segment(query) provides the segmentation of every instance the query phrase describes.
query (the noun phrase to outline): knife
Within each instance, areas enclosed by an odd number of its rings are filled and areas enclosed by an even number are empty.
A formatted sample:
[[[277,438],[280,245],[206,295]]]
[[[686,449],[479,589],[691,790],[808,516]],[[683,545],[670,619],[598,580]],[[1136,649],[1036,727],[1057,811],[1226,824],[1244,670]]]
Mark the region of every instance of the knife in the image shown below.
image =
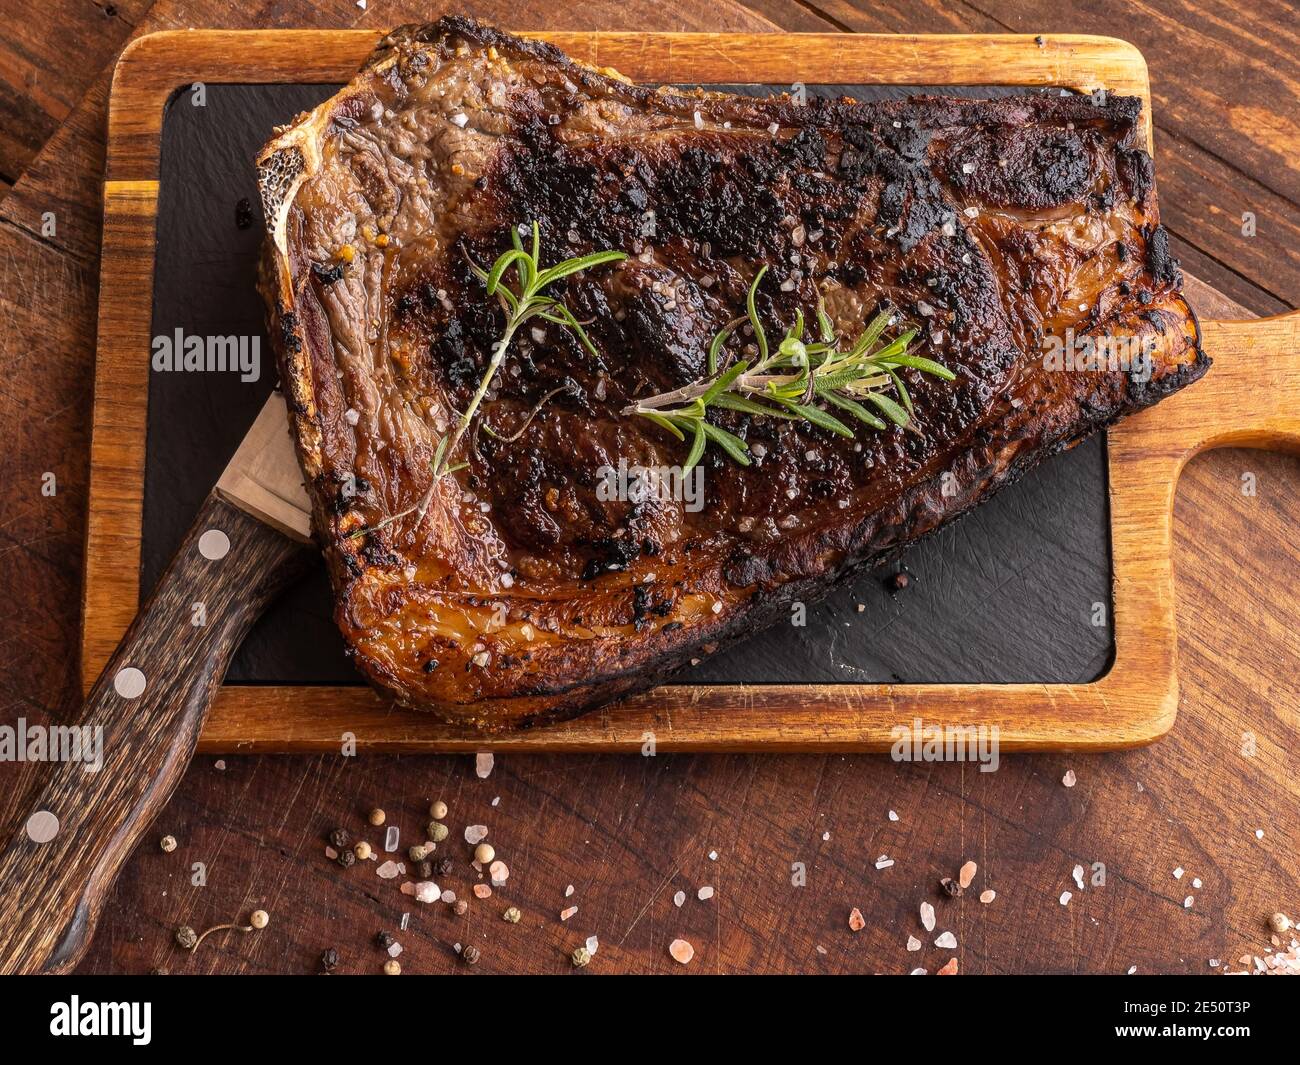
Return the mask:
[[[310,506],[289,434],[284,399],[273,393],[200,509],[181,545],[120,642],[75,719],[51,724],[101,729],[102,765],[94,772],[82,761],[48,762],[18,808],[0,859],[0,973],[59,973],[73,968],[89,946],[102,907],[124,862],[173,793],[192,756],[213,697],[243,636],[277,595],[313,567],[319,553],[311,543]]]

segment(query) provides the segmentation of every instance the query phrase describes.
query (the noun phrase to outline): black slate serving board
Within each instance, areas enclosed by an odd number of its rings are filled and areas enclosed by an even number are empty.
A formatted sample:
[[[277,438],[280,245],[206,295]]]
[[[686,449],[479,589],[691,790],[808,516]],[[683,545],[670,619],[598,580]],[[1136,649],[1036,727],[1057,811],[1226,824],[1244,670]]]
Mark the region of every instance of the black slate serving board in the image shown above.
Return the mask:
[[[680,676],[691,683],[1088,682],[1105,673],[1114,654],[1105,439],[1098,437],[1048,462],[964,519],[908,552],[902,562],[912,579],[906,591],[889,592],[883,578],[900,567],[865,575],[808,610],[804,626],[781,624]],[[237,374],[154,372],[150,375],[141,569],[141,593],[151,590],[202,501],[275,384],[275,371],[254,279],[263,232],[251,159],[273,129],[337,91],[332,85],[206,85],[203,107],[187,89],[172,98],[163,124],[152,335],[260,336],[261,377],[245,384]],[[234,659],[226,682],[270,684],[360,684],[332,622],[328,582],[322,569],[288,594],[254,627]],[[999,96],[1024,89],[808,86],[808,94],[881,99],[928,91],[957,95]],[[759,86],[718,86],[761,96],[771,89]]]

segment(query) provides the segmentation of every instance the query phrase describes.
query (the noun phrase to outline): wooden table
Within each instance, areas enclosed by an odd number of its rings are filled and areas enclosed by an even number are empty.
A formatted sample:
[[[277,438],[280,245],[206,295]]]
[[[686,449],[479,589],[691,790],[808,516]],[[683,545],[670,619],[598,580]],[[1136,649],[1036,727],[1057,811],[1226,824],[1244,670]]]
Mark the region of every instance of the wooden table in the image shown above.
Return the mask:
[[[401,960],[407,972],[441,972],[460,965],[452,944],[473,942],[483,953],[475,972],[564,972],[570,951],[594,933],[601,943],[588,972],[674,972],[667,945],[679,936],[694,943],[696,972],[904,972],[958,955],[962,972],[1193,972],[1266,949],[1266,915],[1300,911],[1300,635],[1297,461],[1291,456],[1224,450],[1194,460],[1178,489],[1176,560],[1183,700],[1175,731],[1155,747],[1114,756],[1007,756],[996,774],[957,765],[900,765],[881,757],[502,757],[485,780],[468,757],[200,757],[120,879],[84,972],[313,972],[323,948],[338,949],[341,971],[378,972],[384,957],[371,940],[413,910]],[[96,295],[105,100],[112,60],[132,34],[191,26],[386,26],[439,13],[425,4],[222,0],[54,0],[37,19],[12,10],[0,49],[0,391],[9,492],[0,534],[0,722],[64,720],[78,701],[76,655]],[[1274,313],[1297,305],[1300,277],[1300,62],[1293,6],[1269,2],[1223,15],[1215,4],[1156,0],[1137,14],[1083,2],[862,4],[841,0],[714,0],[707,4],[623,0],[565,8],[551,3],[464,3],[470,14],[521,28],[1088,32],[1125,36],[1143,48],[1152,69],[1161,206],[1203,313]],[[512,876],[491,900],[473,899],[465,845],[450,847],[457,867],[438,881],[470,899],[468,914],[414,904],[366,868],[341,869],[324,858],[325,834],[338,824],[360,832],[368,809],[381,805],[412,843],[434,797],[447,801],[455,841],[466,824],[485,823]],[[257,936],[214,935],[191,957],[171,945],[176,924],[207,928],[262,907],[273,916]],[[904,949],[927,898],[960,943],[955,952]],[[947,901],[935,889],[968,858],[980,865],[973,891]],[[1078,890],[1071,870],[1104,863],[1106,884]],[[10,798],[21,795],[22,773],[5,764],[0,781]],[[524,913],[518,926],[499,919],[508,904]],[[853,906],[867,922],[856,935],[847,926]],[[168,833],[180,842],[169,855],[155,841]]]

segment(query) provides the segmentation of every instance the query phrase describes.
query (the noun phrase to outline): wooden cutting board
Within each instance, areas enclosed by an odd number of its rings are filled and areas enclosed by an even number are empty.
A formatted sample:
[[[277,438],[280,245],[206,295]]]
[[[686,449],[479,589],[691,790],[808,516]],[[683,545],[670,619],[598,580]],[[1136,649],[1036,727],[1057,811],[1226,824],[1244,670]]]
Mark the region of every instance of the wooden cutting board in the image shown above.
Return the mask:
[[[1204,323],[1206,349],[1217,363],[1205,381],[1111,432],[1108,444],[1053,461],[1102,464],[1109,497],[1110,603],[1106,603],[1106,631],[1113,634],[1114,665],[1068,683],[829,683],[813,668],[814,683],[717,682],[755,674],[717,669],[698,683],[672,685],[569,723],[522,735],[486,739],[386,705],[368,688],[345,684],[229,684],[220,691],[200,745],[206,752],[336,750],[352,736],[359,748],[420,751],[469,749],[640,750],[650,739],[662,750],[888,750],[894,727],[996,726],[1002,749],[1103,749],[1149,742],[1171,727],[1178,702],[1169,540],[1172,494],[1180,466],[1198,450],[1219,444],[1296,445],[1300,438],[1297,320],[1289,317],[1250,323]],[[155,247],[164,110],[174,92],[200,84],[214,93],[240,86],[302,87],[302,108],[326,85],[345,81],[369,52],[377,35],[369,31],[197,32],[142,37],[125,52],[115,74],[110,119],[82,657],[83,676],[93,679],[133,616],[138,602],[147,506],[183,494],[189,479],[183,464],[173,470],[148,442],[149,344],[154,333],[154,277],[168,277],[167,246]],[[1139,95],[1149,107],[1149,89],[1142,55],[1124,42],[1094,37],[645,34],[539,34],[574,56],[648,83],[1048,87]],[[221,319],[221,283],[251,286],[252,277],[215,278],[207,312]],[[231,165],[219,155],[231,146],[214,134],[210,166]],[[776,648],[789,633],[764,636]],[[229,428],[238,441],[246,424]]]

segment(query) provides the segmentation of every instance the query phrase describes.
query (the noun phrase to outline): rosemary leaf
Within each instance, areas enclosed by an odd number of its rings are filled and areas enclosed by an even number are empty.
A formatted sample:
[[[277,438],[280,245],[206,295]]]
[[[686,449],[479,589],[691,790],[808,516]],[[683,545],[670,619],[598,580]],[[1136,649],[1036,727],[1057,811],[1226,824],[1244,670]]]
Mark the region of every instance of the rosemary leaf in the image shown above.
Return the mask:
[[[738,437],[731,433],[706,421],[701,420],[700,425],[708,439],[723,448],[731,459],[742,466],[749,466],[751,461],[748,455],[748,445]]]
[[[690,450],[683,466],[683,472],[689,472],[699,461],[702,456],[706,446],[707,438],[703,427],[705,423],[701,420],[695,420],[690,424],[693,436]]]

